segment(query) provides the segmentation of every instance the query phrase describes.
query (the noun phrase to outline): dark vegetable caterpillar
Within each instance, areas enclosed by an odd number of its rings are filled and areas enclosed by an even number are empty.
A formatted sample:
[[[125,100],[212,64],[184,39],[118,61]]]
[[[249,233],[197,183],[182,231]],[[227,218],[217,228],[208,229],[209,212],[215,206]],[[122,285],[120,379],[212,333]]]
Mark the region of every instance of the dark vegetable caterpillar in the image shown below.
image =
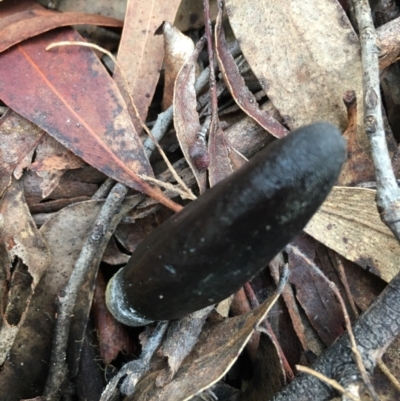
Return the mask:
[[[256,155],[243,167],[208,191],[152,232],[138,247],[127,264],[110,281],[107,291],[107,304],[114,317],[121,322],[133,326],[143,325],[153,321],[175,319],[220,301],[232,294],[257,273],[301,231],[323,202],[337,179],[346,154],[344,140],[337,129],[330,124],[321,122],[300,128],[282,139],[276,141]]]

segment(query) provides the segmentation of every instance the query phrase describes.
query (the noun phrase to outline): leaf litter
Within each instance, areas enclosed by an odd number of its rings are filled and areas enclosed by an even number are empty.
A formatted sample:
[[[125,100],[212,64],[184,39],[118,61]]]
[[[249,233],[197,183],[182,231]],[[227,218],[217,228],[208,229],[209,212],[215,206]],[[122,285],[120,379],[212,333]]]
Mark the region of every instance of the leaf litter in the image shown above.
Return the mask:
[[[238,112],[217,116],[209,135],[203,133],[202,156],[210,157],[210,171],[197,168],[191,149],[202,130],[207,111],[198,112],[196,78],[204,63],[201,53],[193,55],[189,49],[180,61],[167,52],[164,59],[165,83],[163,87],[163,59],[162,38],[154,34],[163,21],[173,22],[179,3],[162,2],[162,8],[139,0],[128,2],[118,59],[128,79],[128,88],[124,88],[120,77],[115,77],[122,95],[92,50],[77,48],[44,51],[48,44],[62,40],[78,41],[82,38],[70,28],[53,29],[71,24],[86,23],[118,27],[122,24],[108,17],[84,15],[75,12],[59,13],[42,9],[36,2],[24,1],[17,6],[6,0],[0,6],[2,36],[0,62],[2,70],[0,98],[10,108],[0,120],[1,218],[1,308],[2,316],[0,354],[5,362],[0,373],[0,395],[5,401],[40,396],[45,383],[56,314],[56,301],[66,284],[76,259],[103,202],[89,200],[107,175],[140,192],[153,196],[151,200],[127,200],[120,214],[142,201],[126,218],[129,223],[118,227],[104,258],[106,275],[126,261],[127,256],[152,228],[164,221],[157,200],[172,208],[171,192],[162,192],[140,178],[157,176],[165,167],[149,161],[141,142],[142,126],[132,111],[124,91],[129,90],[143,120],[152,118],[154,103],[162,108],[155,86],[166,88],[174,82],[174,129],[168,130],[165,140],[177,136],[184,157],[196,179],[198,193],[206,191],[207,179],[214,184],[240,165],[261,147],[274,140],[255,121],[271,132],[277,129],[280,137],[291,128],[320,119],[332,121],[344,129],[351,118],[342,102],[343,93],[351,89],[361,98],[361,78],[358,40],[342,8],[336,2],[301,4],[287,0],[278,5],[260,4],[227,0],[227,15],[218,14],[215,47],[222,75],[217,77],[217,86],[225,80],[234,100],[247,113],[246,118]],[[325,282],[313,276],[310,262],[322,264],[325,274],[326,262],[336,252],[344,258],[344,274],[355,302],[365,308],[383,284],[372,284],[371,272],[387,282],[397,273],[398,243],[380,220],[374,203],[375,191],[337,186],[304,231],[332,250],[312,245],[300,242],[286,250],[293,289],[284,289],[284,297],[303,358],[331,344],[343,330],[342,313]],[[229,384],[235,381],[235,369],[229,370],[264,317],[266,301],[261,307],[233,318],[221,318],[212,313],[202,328],[177,330],[179,340],[167,333],[160,352],[152,357],[148,371],[138,381],[129,399],[151,400],[188,399],[219,381],[226,373]],[[280,301],[271,313],[269,335],[261,334],[251,386],[239,399],[257,401],[274,395],[286,382],[280,351],[292,367],[297,363],[295,347],[288,347],[279,329],[287,315]],[[357,105],[352,124],[347,131],[349,158],[340,181],[341,186],[373,179],[368,146],[361,132],[362,113]],[[262,86],[250,90],[240,75],[224,38],[227,16],[246,59]],[[84,309],[70,335],[76,341],[84,336],[93,290],[93,276],[82,291]],[[105,351],[113,341],[106,336],[110,323],[97,323],[102,332],[102,359],[107,365],[123,349],[132,351],[123,333],[118,347]],[[189,23],[178,16],[183,12],[198,15],[199,5],[193,4],[180,7],[175,26],[198,27],[204,17]],[[271,283],[265,274],[251,283],[259,297]],[[167,57],[182,66],[176,78],[167,78]],[[179,167],[178,174],[186,174],[184,181],[195,188],[189,169]],[[154,220],[147,229],[139,229],[143,215]],[[70,348],[71,357],[79,361],[81,346]],[[83,375],[77,362],[69,364],[73,375]],[[252,94],[257,88],[264,104],[259,108]],[[217,95],[220,102],[226,102],[229,96],[223,88]],[[99,308],[97,321],[108,314]],[[217,4],[212,3],[212,19],[216,14]],[[189,341],[186,349],[179,339]],[[393,150],[397,145],[389,134]],[[175,179],[167,172],[161,177]],[[277,344],[270,339],[277,333]],[[356,277],[365,277],[359,284]]]

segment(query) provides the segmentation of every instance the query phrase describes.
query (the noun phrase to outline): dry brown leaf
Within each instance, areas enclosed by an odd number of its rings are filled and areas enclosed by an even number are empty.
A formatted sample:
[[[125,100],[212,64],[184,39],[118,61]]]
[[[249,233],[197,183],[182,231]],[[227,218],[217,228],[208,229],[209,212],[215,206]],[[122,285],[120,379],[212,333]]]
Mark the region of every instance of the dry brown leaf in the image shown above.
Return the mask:
[[[362,92],[360,47],[359,41],[345,13],[337,2],[282,0],[271,2],[256,2],[249,0],[226,0],[228,17],[236,37],[249,64],[268,96],[283,116],[287,125],[292,129],[319,120],[329,121],[344,128],[346,124],[346,110],[341,100],[345,90],[354,89],[359,98]],[[362,110],[359,106],[359,121],[362,121]]]
[[[271,2],[254,2],[250,0],[226,0],[227,12],[231,25],[245,57],[267,95],[277,108],[284,119],[284,123],[291,129],[317,121],[323,120],[331,122],[344,130],[347,122],[346,110],[341,98],[347,90],[354,90],[358,99],[362,99],[362,73],[359,40],[340,4],[334,1],[323,2],[316,0],[304,2],[293,0],[282,0]],[[357,115],[358,127],[352,139],[353,145],[357,150],[356,160],[344,168],[348,170],[354,169],[354,174],[349,175],[349,181],[358,174],[356,170],[363,170],[363,177],[368,176],[370,180],[374,175],[372,163],[366,163],[370,156],[368,139],[363,132],[363,121],[362,102],[359,102]],[[351,184],[345,180],[340,184],[345,185]]]
[[[171,106],[173,101],[174,86],[177,75],[183,64],[188,61],[194,50],[194,43],[190,38],[180,32],[176,27],[172,26],[169,22],[165,22],[163,26],[164,44],[164,72],[165,70],[164,86],[163,101],[162,106],[164,110]]]
[[[130,401],[181,401],[188,400],[198,393],[213,385],[226,373],[235,361],[251,336],[258,324],[263,320],[278,297],[277,292],[257,308],[246,314],[215,323],[210,323],[204,329],[193,350],[184,361],[177,373],[174,380],[162,388],[156,388],[155,379],[160,371],[150,373],[137,383],[134,395],[126,399]]]
[[[97,14],[115,18],[123,21],[125,13],[127,0],[122,0],[110,2],[109,0],[98,0],[94,1],[78,0],[59,0],[57,3],[57,9],[64,12],[69,11],[91,14]]]
[[[262,401],[270,399],[286,384],[286,380],[280,359],[274,343],[267,335],[261,334],[259,347],[257,351],[257,359],[254,366],[254,372],[251,380],[246,390],[240,399],[242,401]]]
[[[128,88],[122,90],[135,127],[137,132],[141,132],[142,128],[136,116],[131,109],[129,98],[126,94],[126,90],[131,94],[136,107],[142,120],[145,121],[147,114],[159,77],[164,54],[163,49],[163,37],[154,34],[164,21],[173,21],[178,7],[181,0],[170,0],[166,1],[158,0],[129,0],[127,6],[124,26],[118,52],[118,61],[127,80]],[[114,77],[120,88],[125,88],[125,85],[118,71]]]
[[[43,388],[47,375],[51,349],[49,345],[52,341],[56,310],[56,302],[60,293],[65,286],[83,245],[104,202],[100,201],[88,201],[75,204],[65,208],[55,215],[45,224],[41,227],[40,232],[45,240],[51,255],[50,265],[36,289],[29,308],[24,325],[18,333],[13,346],[3,366],[0,376],[0,399],[10,401],[23,398],[31,398],[42,393]],[[120,213],[126,213],[137,201],[137,197],[129,197],[122,206]],[[12,393],[13,399],[7,398]]]
[[[84,196],[91,197],[98,188],[98,185],[82,181],[78,179],[72,179],[66,176],[61,178],[59,185],[51,192],[51,199],[66,199]],[[23,180],[26,200],[32,211],[32,205],[37,204],[43,200],[41,187],[43,180],[38,174],[30,171],[29,171],[24,174]]]
[[[327,199],[305,228],[305,232],[346,258],[377,275],[388,283],[399,271],[400,246],[389,229],[381,221],[375,203],[376,191],[367,189],[357,188],[334,187]]]
[[[310,347],[308,338],[307,337],[307,330],[303,322],[300,314],[298,302],[295,299],[295,295],[292,286],[285,286],[285,287],[282,293],[282,298],[284,301],[289,315],[292,323],[293,328],[300,343],[303,350],[312,350],[316,354],[320,353]],[[279,273],[279,269],[283,266],[285,262],[282,253],[280,253],[269,263],[271,274],[275,281],[277,281]],[[322,351],[319,348],[318,351]]]
[[[138,135],[135,130],[122,97],[116,85],[91,49],[85,48],[70,48],[62,47],[48,52],[43,50],[53,42],[64,41],[78,41],[82,38],[71,29],[64,28],[46,33],[15,46],[0,55],[0,64],[2,72],[0,79],[0,98],[16,111],[35,123],[88,163],[103,172],[128,186],[145,193],[168,205],[174,210],[180,210],[181,206],[174,203],[158,189],[142,179],[139,175],[153,176],[153,172]]]
[[[41,277],[48,267],[50,262],[50,256],[45,242],[35,225],[24,198],[22,181],[14,181],[4,194],[0,204],[0,219],[1,227],[0,236],[1,248],[7,251],[9,264],[1,268],[7,270],[2,274],[1,287],[9,290],[3,293],[1,315],[2,319],[0,326],[0,365],[4,363],[6,357],[20,328],[24,322],[30,303],[32,295]],[[18,260],[18,264],[12,269],[11,262]]]
[[[61,13],[45,9],[43,9],[37,2],[24,0],[18,3],[9,1],[0,3],[0,52],[3,52],[13,46],[35,36],[48,31],[65,26],[84,24],[89,24],[116,27],[120,27],[123,25],[122,21],[98,15],[81,14],[76,12],[71,12]]]
[[[13,394],[14,399],[29,398],[42,394],[43,386],[47,376],[51,347],[54,326],[55,322],[56,302],[58,296],[66,284],[75,262],[79,255],[84,241],[91,229],[103,202],[88,201],[65,208],[56,215],[39,230],[45,239],[51,254],[51,265],[38,285],[32,300],[24,325],[18,334],[14,345],[4,365],[0,380],[0,399],[7,399],[8,394]]]
[[[38,145],[36,151],[35,161],[30,165],[30,170],[37,172],[39,171],[56,170],[60,170],[75,169],[83,166],[85,163],[52,137],[46,134]]]
[[[226,129],[225,134],[227,139],[233,148],[241,152],[244,156],[249,157],[272,142],[275,139],[265,131],[261,126],[248,116],[246,116],[238,122]],[[268,101],[261,106],[262,109],[267,109],[276,120],[280,118],[279,114],[270,101]]]
[[[121,265],[126,264],[128,261],[130,257],[128,254],[121,252],[121,251],[118,247],[116,241],[114,237],[111,237],[110,241],[108,243],[105,251],[103,255],[102,262],[106,263],[112,266]]]
[[[383,291],[387,284],[387,283],[359,266],[343,258],[343,262],[347,283],[348,283],[352,299],[360,311],[364,312],[369,308],[376,297]]]
[[[241,75],[227,44],[224,31],[222,24],[222,3],[218,4],[219,10],[215,30],[215,46],[217,59],[225,82],[229,90],[237,104],[242,110],[256,121],[266,130],[274,136],[280,138],[287,135],[289,131],[270,115],[267,111],[260,109],[256,99],[252,92],[246,86],[244,79]]]
[[[167,358],[168,362],[168,367],[159,374],[156,380],[156,385],[160,387],[164,386],[173,380],[174,376],[180,367],[183,361],[189,354],[191,352],[197,341],[201,332],[206,319],[214,307],[213,305],[192,313],[180,319],[171,322],[158,354],[161,357]]]
[[[173,106],[174,114],[174,124],[179,143],[186,160],[192,170],[195,177],[201,193],[205,191],[207,175],[205,171],[200,171],[196,166],[191,154],[191,150],[197,139],[197,134],[201,131],[199,116],[196,110],[197,105],[195,89],[194,88],[196,62],[197,58],[205,43],[205,36],[196,44],[196,50],[185,64],[184,64],[179,72],[175,82]]]
[[[82,159],[79,158],[57,141],[49,135],[45,135],[37,147],[35,161],[30,165],[30,170],[34,171],[42,180],[40,187],[42,191],[42,197],[45,198],[50,195],[53,190],[57,187],[61,178],[66,171],[70,169],[76,169],[83,166],[85,164]]]
[[[17,178],[20,178],[23,169],[30,165],[33,151],[45,133],[35,125],[9,109],[0,119],[0,196],[11,183],[12,173],[18,168]]]

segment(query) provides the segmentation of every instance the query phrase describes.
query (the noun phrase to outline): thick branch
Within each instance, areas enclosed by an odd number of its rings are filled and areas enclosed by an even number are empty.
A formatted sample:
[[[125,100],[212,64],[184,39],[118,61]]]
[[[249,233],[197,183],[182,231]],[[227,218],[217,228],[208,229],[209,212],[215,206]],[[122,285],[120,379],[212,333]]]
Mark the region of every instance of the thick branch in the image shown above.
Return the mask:
[[[359,318],[353,329],[357,345],[367,370],[371,373],[379,359],[390,344],[400,332],[400,272],[388,285],[381,295],[377,298],[368,311]],[[349,383],[360,380],[357,367],[352,357],[351,347],[348,335],[344,334],[319,357],[313,368],[327,377],[337,380],[345,389]],[[336,395],[334,390],[314,377],[309,375],[301,374],[290,384],[274,397],[271,401],[305,401],[316,399],[320,401],[329,400]]]

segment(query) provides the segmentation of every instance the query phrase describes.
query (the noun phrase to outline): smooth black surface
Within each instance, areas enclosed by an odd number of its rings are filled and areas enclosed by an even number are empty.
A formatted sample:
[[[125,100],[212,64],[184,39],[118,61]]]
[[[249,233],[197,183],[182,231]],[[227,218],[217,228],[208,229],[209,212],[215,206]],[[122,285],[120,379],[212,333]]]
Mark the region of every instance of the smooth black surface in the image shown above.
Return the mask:
[[[124,303],[149,320],[168,320],[180,317],[226,298],[237,290],[247,281],[265,267],[269,261],[300,232],[325,199],[337,179],[346,154],[345,142],[336,128],[328,123],[316,123],[297,130],[286,137],[276,141],[251,159],[249,163],[215,186],[152,232],[138,247],[126,266],[118,276]]]

